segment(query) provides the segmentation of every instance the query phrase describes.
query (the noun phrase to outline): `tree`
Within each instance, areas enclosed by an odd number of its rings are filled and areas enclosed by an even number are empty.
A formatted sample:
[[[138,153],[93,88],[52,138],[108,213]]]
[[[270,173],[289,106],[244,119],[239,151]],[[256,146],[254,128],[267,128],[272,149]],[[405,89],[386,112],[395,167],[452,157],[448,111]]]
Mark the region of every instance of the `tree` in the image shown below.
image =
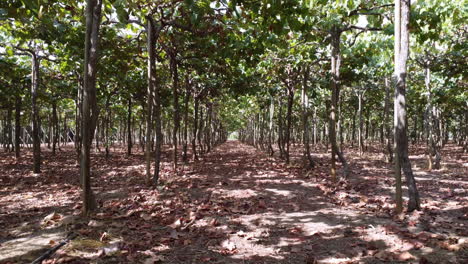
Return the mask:
[[[402,212],[401,169],[404,172],[408,188],[409,201],[408,206],[408,211],[420,210],[420,202],[419,195],[408,155],[407,121],[406,112],[406,89],[407,67],[407,62],[409,54],[409,40],[410,4],[410,0],[395,0],[395,7],[395,70],[394,72],[395,80],[394,113],[395,157],[396,200],[396,208],[397,212]]]
[[[99,30],[101,22],[101,16],[102,0],[87,0],[86,11],[86,29],[85,42],[84,61],[83,84],[83,107],[82,111],[83,115],[82,124],[82,144],[80,164],[80,177],[83,190],[83,214],[87,215],[96,208],[96,203],[91,187],[91,169],[90,150],[95,130],[98,113],[96,98],[96,79],[99,45]]]

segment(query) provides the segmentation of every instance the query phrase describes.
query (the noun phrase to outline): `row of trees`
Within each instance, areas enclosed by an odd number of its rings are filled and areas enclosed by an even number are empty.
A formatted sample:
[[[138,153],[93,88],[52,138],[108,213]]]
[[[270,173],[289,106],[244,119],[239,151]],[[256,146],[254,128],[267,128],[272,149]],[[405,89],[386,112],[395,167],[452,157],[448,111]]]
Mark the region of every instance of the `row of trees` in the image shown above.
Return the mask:
[[[410,21],[410,1],[396,1],[395,5],[376,1],[370,5],[352,6],[349,1],[344,3],[328,3],[336,9],[328,14],[336,19],[332,22],[328,21],[317,30],[313,43],[308,42],[309,31],[288,32],[288,38],[278,41],[276,48],[270,48],[270,52],[265,54],[256,72],[263,77],[263,93],[256,100],[256,108],[245,114],[249,121],[240,134],[241,140],[273,154],[275,143],[281,158],[289,163],[290,141],[300,141],[304,146],[304,158],[310,168],[314,166],[309,143],[323,142],[331,147],[331,177],[336,181],[336,157],[343,164],[343,179],[349,176],[349,166],[343,151],[345,145],[357,143],[361,154],[365,149],[364,138],[380,142],[388,161],[395,164],[397,211],[402,211],[401,170],[405,174],[409,192],[408,211],[420,209],[419,196],[408,156],[408,131],[415,142],[423,141],[427,146],[428,169],[440,168],[441,155],[439,150],[450,139],[467,149],[466,86],[463,73],[466,69],[465,65],[454,66],[464,52],[460,48],[466,47],[466,35],[456,33],[465,30],[457,9],[462,8],[460,3],[417,2]],[[417,24],[415,32],[410,36],[409,30],[410,24]],[[393,110],[390,106],[392,102],[391,87],[394,87]],[[323,49],[321,42],[328,43],[329,49]],[[317,15],[322,18],[329,13]],[[391,119],[392,114],[394,118],[393,126]],[[411,117],[410,124],[407,116]]]
[[[84,191],[84,212],[88,213],[94,206],[91,184],[91,149],[104,147],[107,156],[114,141],[126,143],[128,156],[137,142],[144,151],[146,158],[146,176],[149,183],[158,184],[162,144],[171,144],[173,168],[177,171],[179,160],[197,159],[200,153],[209,152],[215,145],[224,141],[232,131],[238,131],[242,140],[256,145],[272,154],[276,143],[279,154],[288,163],[291,142],[302,142],[309,168],[316,166],[310,155],[309,143],[323,142],[331,147],[331,178],[336,181],[336,159],[343,163],[343,176],[348,178],[350,172],[344,151],[347,144],[356,142],[361,152],[365,151],[365,139],[383,141],[388,160],[392,161],[393,139],[391,115],[398,117],[395,126],[396,166],[402,166],[414,191],[409,209],[418,209],[417,194],[407,158],[407,124],[411,130],[409,134],[415,141],[427,141],[428,157],[435,168],[440,161],[440,149],[448,138],[467,147],[466,82],[465,77],[466,29],[463,22],[466,18],[462,1],[443,3],[436,1],[416,1],[409,21],[409,1],[398,2],[400,8],[390,1],[324,1],[318,0],[296,1],[168,1],[114,1],[88,0],[85,5],[79,1],[8,1],[6,7],[1,7],[0,43],[1,131],[1,141],[7,150],[14,150],[19,158],[21,144],[33,143],[33,171],[39,174],[41,166],[41,142],[50,144],[54,154],[61,143],[73,141],[81,167],[81,181]],[[395,108],[391,107],[391,88],[396,86]],[[407,30],[409,22],[414,29],[410,38]],[[392,85],[392,75],[400,78]],[[392,65],[395,46],[397,51]]]

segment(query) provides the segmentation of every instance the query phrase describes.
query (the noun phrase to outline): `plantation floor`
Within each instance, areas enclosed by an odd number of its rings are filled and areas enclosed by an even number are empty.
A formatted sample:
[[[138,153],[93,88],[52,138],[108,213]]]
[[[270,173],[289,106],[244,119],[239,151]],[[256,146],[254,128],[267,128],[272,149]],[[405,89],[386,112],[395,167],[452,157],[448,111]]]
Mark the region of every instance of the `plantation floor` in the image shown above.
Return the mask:
[[[80,235],[45,263],[468,263],[468,156],[453,145],[446,145],[443,155],[444,160],[442,169],[429,172],[424,170],[423,148],[412,149],[412,160],[421,194],[423,211],[404,215],[394,215],[392,208],[392,179],[391,167],[383,161],[383,157],[373,148],[361,157],[351,150],[347,152],[353,173],[350,179],[336,184],[328,181],[329,155],[322,149],[315,149],[314,158],[318,164],[316,169],[309,171],[302,170],[299,147],[293,147],[294,162],[288,166],[278,159],[235,141],[228,141],[198,162],[181,165],[177,175],[172,172],[168,149],[164,151],[161,186],[155,189],[146,186],[144,176],[144,159],[141,151],[127,158],[118,148],[107,161],[101,152],[93,155],[93,186],[101,209],[89,219],[79,217],[80,208],[78,171],[76,155],[70,146],[54,157],[45,149],[43,172],[36,175],[31,173],[31,153],[16,162],[11,153],[0,153],[0,263],[27,263],[58,243],[72,230]]]

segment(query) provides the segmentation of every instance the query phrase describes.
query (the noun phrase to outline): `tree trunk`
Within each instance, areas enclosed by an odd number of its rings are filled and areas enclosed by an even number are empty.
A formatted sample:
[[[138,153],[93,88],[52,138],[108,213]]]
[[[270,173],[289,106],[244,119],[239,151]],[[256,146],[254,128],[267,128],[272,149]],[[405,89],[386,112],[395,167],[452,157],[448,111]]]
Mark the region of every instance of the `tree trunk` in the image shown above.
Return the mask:
[[[336,181],[336,154],[343,165],[343,177],[347,178],[349,173],[347,161],[346,160],[341,152],[338,147],[336,137],[336,121],[337,123],[336,112],[337,104],[339,99],[340,85],[340,67],[341,63],[340,42],[341,31],[335,28],[331,35],[332,48],[331,63],[331,88],[332,92],[330,108],[329,140],[331,145],[331,176],[333,181]]]
[[[409,31],[410,9],[410,0],[396,0],[395,3],[395,98],[394,102],[395,114],[394,123],[395,135],[395,166],[396,188],[397,211],[402,212],[401,181],[401,168],[405,175],[408,188],[409,201],[408,206],[408,211],[420,210],[420,204],[419,195],[408,155],[407,121],[406,110],[406,92],[407,62],[409,54]]]
[[[75,148],[77,156],[77,161],[79,164],[81,155],[82,139],[81,130],[82,118],[82,114],[83,92],[83,83],[82,79],[79,75],[78,78],[78,84],[76,104],[75,123],[75,129],[74,136],[73,136]]]
[[[203,108],[204,107],[200,106],[199,111],[200,116],[199,119],[198,134],[197,138],[198,144],[200,148],[200,153],[203,154],[204,152],[204,146],[202,141],[203,127],[203,119],[204,121],[203,112]]]
[[[388,78],[385,78],[385,93],[384,114],[384,121],[385,141],[387,158],[387,162],[391,163],[392,162],[393,162],[392,138],[390,122],[389,118],[390,104],[390,86]]]
[[[102,0],[87,0],[86,13],[86,25],[84,61],[83,111],[82,126],[82,141],[81,160],[80,164],[81,170],[81,180],[83,191],[83,213],[87,215],[96,208],[96,202],[91,188],[90,149],[98,116],[98,112],[96,98],[96,77],[98,57],[98,52],[99,30],[100,25]]]
[[[269,122],[268,141],[268,148],[269,156],[273,156],[274,152],[273,145],[272,147],[273,141],[272,136],[273,130],[273,126],[274,108],[274,101],[272,96],[270,94],[270,98],[269,117]]]
[[[314,106],[314,114],[313,121],[314,119],[313,130],[313,141],[314,147],[316,146],[317,142],[317,137],[318,123],[317,112],[317,108],[318,107]]]
[[[32,108],[32,119],[33,127],[32,131],[33,137],[33,173],[40,173],[41,161],[41,153],[40,144],[41,144],[39,132],[40,131],[39,122],[39,112],[37,104],[37,100],[39,84],[39,60],[36,54],[32,53],[32,88],[31,92]]]
[[[286,150],[285,152],[286,164],[289,164],[290,160],[290,140],[291,136],[292,118],[292,109],[293,105],[294,93],[293,87],[288,87],[288,92],[287,109],[286,122],[287,120],[286,131],[285,139],[286,143]]]
[[[127,121],[127,156],[129,156],[131,155],[132,147],[132,133],[131,135],[132,130],[131,126],[132,110],[132,103],[131,96],[128,100]]]
[[[106,159],[108,159],[110,155],[110,143],[111,145],[109,132],[110,128],[110,121],[111,117],[110,102],[110,96],[112,95],[108,95],[108,96],[106,99],[105,110],[106,108],[106,115],[104,118],[105,126],[104,131],[105,129],[105,155]]]
[[[198,131],[198,118],[199,104],[199,100],[198,95],[196,96],[194,96],[194,120],[193,124],[194,128],[193,127],[192,146],[192,151],[193,159],[194,161],[198,161],[198,158],[196,144],[197,136],[199,132]]]
[[[7,144],[7,149],[9,152],[13,151],[13,138],[12,119],[12,113],[13,109],[12,106],[8,105],[7,114],[7,120],[6,124],[7,134],[6,142]]]
[[[188,147],[188,114],[189,110],[190,90],[190,81],[188,75],[187,75],[185,80],[186,84],[186,88],[184,102],[184,122],[183,141],[183,162],[187,163],[188,159],[187,153]]]
[[[211,134],[212,116],[212,104],[208,102],[207,107],[206,121],[205,130],[205,139],[207,148],[206,149],[206,153],[209,153],[211,150],[212,141],[211,138]]]
[[[435,130],[434,125],[439,122],[440,124],[440,120],[433,120],[436,118],[434,105],[433,107],[432,102],[432,94],[430,84],[430,70],[427,66],[424,73],[426,73],[425,78],[425,83],[427,91],[427,107],[426,114],[427,120],[426,124],[427,134],[427,151],[428,167],[428,171],[430,171],[434,168],[435,169],[440,169],[440,160],[441,160],[440,156],[439,145],[437,142],[442,139],[439,136],[439,140],[436,140]]]
[[[52,102],[52,124],[53,132],[52,155],[54,155],[55,157],[56,152],[56,148],[58,136],[59,135],[58,130],[58,126],[57,107],[57,102],[55,98]]]
[[[283,159],[285,154],[284,153],[284,134],[283,129],[284,131],[283,113],[283,105],[281,95],[278,100],[279,104],[278,124],[278,146],[279,150],[280,158]]]
[[[359,122],[358,129],[358,139],[359,155],[361,156],[363,152],[363,137],[362,133],[363,127],[362,108],[362,104],[363,94],[360,90],[358,93],[358,118]]]
[[[98,120],[97,123],[96,127],[95,138],[96,150],[99,152],[101,152],[100,145],[100,141],[102,140],[101,136],[102,134],[101,129],[102,131],[102,121]]]
[[[147,77],[147,107],[146,118],[145,145],[145,154],[146,176],[148,184],[154,183],[156,186],[157,182],[157,179],[151,179],[151,154],[152,132],[152,120],[153,108],[152,110],[153,102],[153,94],[155,82],[155,46],[156,42],[155,35],[155,27],[153,19],[150,15],[147,18],[147,48],[148,54]]]
[[[178,67],[176,57],[176,51],[172,51],[169,55],[170,55],[170,61],[173,80],[173,117],[174,127],[172,132],[173,150],[173,164],[174,172],[177,173],[178,154],[177,156],[178,148],[177,134],[180,126],[179,114],[178,91]]]
[[[21,107],[22,101],[21,96],[17,95],[16,97],[15,108],[15,155],[16,159],[20,158],[20,150],[21,130]]]
[[[307,167],[309,168],[313,168],[315,164],[310,154],[309,133],[308,119],[309,115],[309,103],[307,93],[307,80],[309,72],[308,68],[304,73],[303,80],[301,99],[302,103],[302,123],[303,135],[304,153],[304,157],[307,162]]]
[[[153,144],[151,129],[153,122],[151,115],[154,114],[155,138],[155,162],[152,182],[156,185],[158,183],[160,174],[161,150],[163,138],[162,130],[161,109],[160,88],[156,82],[156,57],[155,50],[156,42],[159,36],[162,26],[156,26],[151,14],[147,16],[148,24],[147,28],[148,40],[147,39],[148,52],[148,103],[146,135],[146,169],[148,182],[151,183],[150,174],[150,154]],[[154,112],[153,114],[152,104],[154,104]],[[152,97],[154,92],[154,99]]]
[[[155,151],[155,161],[153,177],[153,181],[156,185],[160,176],[161,153],[162,142],[163,140],[162,130],[161,115],[161,104],[160,91],[160,87],[155,80],[154,91],[154,111],[155,145],[154,143]],[[158,29],[158,36],[159,34],[160,26]],[[154,75],[155,77],[156,72],[155,70]]]

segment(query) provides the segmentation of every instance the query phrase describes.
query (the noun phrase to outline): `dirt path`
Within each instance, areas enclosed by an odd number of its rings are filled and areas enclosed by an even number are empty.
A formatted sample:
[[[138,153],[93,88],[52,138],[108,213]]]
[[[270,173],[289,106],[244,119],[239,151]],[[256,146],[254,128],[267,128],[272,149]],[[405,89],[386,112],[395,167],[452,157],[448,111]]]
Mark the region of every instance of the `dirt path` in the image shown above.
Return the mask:
[[[418,239],[410,239],[406,234],[418,238],[425,226],[416,224],[409,229],[396,225],[389,217],[378,217],[364,206],[360,209],[351,206],[343,207],[326,198],[319,188],[321,184],[303,176],[300,169],[286,166],[283,162],[271,158],[253,148],[232,140],[221,146],[212,154],[207,157],[200,168],[191,175],[190,187],[199,186],[189,191],[193,200],[198,196],[207,197],[212,205],[220,208],[215,216],[219,225],[214,228],[226,235],[213,245],[221,245],[221,249],[215,246],[210,249],[229,255],[219,263],[243,261],[251,263],[376,263],[394,262],[416,263],[430,259],[436,263],[460,263],[453,252],[441,251],[432,247],[422,247]]]
[[[324,185],[324,178],[306,177],[305,172],[297,166],[286,166],[282,161],[272,158],[253,148],[236,141],[228,141],[198,162],[187,164],[175,176],[170,168],[169,151],[165,151],[161,185],[156,190],[145,185],[143,155],[139,153],[129,158],[117,153],[108,161],[99,156],[95,156],[96,172],[94,186],[101,206],[100,211],[90,219],[78,219],[66,227],[79,233],[80,237],[58,252],[55,258],[46,263],[145,263],[363,263],[462,263],[468,255],[464,250],[453,250],[451,246],[461,244],[446,234],[443,238],[436,232],[426,232],[424,224],[417,221],[406,229],[405,222],[398,224],[390,217],[372,210],[376,205],[368,200],[361,200],[357,194],[351,200],[348,195],[344,203],[323,193],[331,191]],[[15,251],[24,257],[44,247],[47,237],[31,249],[21,251],[19,237],[10,232],[7,239],[0,246],[0,252]],[[58,212],[56,208],[36,209],[46,216],[55,211],[59,214],[53,217],[51,226],[58,225],[72,213],[79,214],[79,207],[69,206]],[[61,184],[55,184],[56,194],[61,194],[74,202],[78,201],[79,186],[61,188]],[[64,176],[52,176],[59,182],[64,177],[76,177],[68,173]],[[409,215],[408,220],[417,219],[421,214]],[[38,226],[41,222],[30,220],[28,224]],[[316,169],[313,173],[320,173],[325,167]],[[26,190],[16,191],[18,198]],[[332,191],[339,198],[341,191]],[[42,231],[31,235],[40,236]]]
[[[205,188],[192,191],[196,193],[205,192],[211,193],[211,203],[223,204],[224,212],[219,215],[220,228],[229,234],[221,244],[235,248],[229,258],[241,260],[245,259],[252,260],[256,263],[303,263],[316,260],[325,263],[340,263],[361,258],[366,253],[361,246],[368,244],[362,237],[380,233],[379,227],[389,223],[384,219],[378,219],[362,213],[338,207],[324,198],[317,185],[299,176],[293,168],[289,168],[281,162],[270,158],[251,147],[233,141],[223,145],[206,158],[202,168],[190,177],[199,181]],[[375,246],[374,250],[390,249],[392,240],[386,237],[372,242]],[[206,182],[215,183],[207,186]]]

